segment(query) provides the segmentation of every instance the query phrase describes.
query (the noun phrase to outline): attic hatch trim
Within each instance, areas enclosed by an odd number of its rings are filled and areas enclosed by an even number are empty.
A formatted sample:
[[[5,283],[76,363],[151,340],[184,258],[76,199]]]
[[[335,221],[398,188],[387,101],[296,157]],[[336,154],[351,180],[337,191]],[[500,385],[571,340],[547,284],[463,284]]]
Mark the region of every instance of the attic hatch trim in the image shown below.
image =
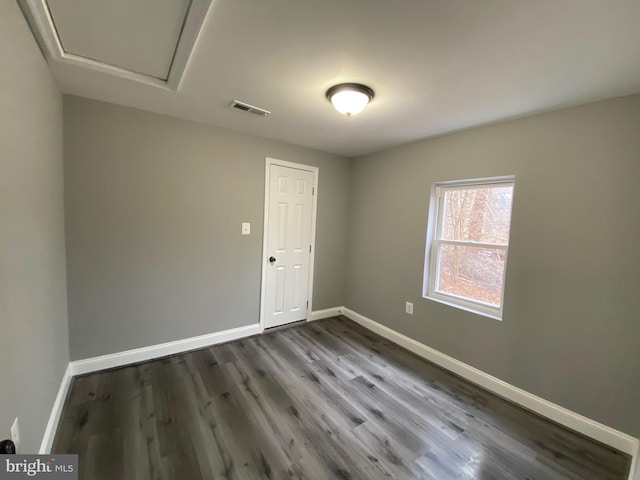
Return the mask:
[[[64,50],[53,19],[46,0],[18,0],[21,9],[47,61],[51,63],[63,63],[86,69],[92,70],[165,90],[177,91],[194,49],[210,6],[213,0],[189,0],[189,5],[173,56],[169,70],[168,78],[164,79],[107,63],[87,57],[73,54]]]

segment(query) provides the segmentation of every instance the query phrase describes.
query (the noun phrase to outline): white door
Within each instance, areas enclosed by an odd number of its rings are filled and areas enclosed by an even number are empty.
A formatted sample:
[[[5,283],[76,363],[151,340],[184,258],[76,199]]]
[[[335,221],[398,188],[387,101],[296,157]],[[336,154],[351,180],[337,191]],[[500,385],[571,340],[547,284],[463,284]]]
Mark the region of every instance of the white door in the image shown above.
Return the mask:
[[[268,223],[265,227],[266,231],[265,267],[264,310],[263,315],[265,328],[277,326],[305,319],[307,314],[309,290],[313,211],[314,180],[314,171],[271,164],[268,168],[268,189],[266,218]]]

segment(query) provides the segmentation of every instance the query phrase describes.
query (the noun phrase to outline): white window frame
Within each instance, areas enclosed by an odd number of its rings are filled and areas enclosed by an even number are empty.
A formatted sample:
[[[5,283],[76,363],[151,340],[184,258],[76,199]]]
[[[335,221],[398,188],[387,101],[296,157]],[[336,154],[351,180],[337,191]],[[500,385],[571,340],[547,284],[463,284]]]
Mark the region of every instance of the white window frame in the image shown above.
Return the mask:
[[[515,193],[515,175],[506,176],[432,183],[429,211],[424,273],[423,288],[423,298],[431,300],[498,320],[502,320],[509,244],[505,245],[467,241],[446,240],[441,239],[443,222],[444,207],[443,194],[444,190],[465,189],[475,186],[492,187],[512,186]],[[487,303],[447,293],[436,291],[436,284],[439,277],[439,247],[444,244],[459,245],[503,250],[505,254],[505,271],[503,277],[502,294],[499,308]]]

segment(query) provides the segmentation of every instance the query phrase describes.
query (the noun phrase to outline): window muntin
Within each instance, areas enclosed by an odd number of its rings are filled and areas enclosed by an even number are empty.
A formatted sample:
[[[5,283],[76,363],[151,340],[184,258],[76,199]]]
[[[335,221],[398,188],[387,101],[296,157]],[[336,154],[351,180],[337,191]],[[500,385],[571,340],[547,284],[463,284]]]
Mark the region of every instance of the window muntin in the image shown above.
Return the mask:
[[[429,298],[497,318],[501,318],[510,226],[511,210],[514,184],[513,177],[435,184],[431,201],[436,201],[436,211],[431,214],[428,243],[430,250],[425,271],[427,287],[425,295]]]

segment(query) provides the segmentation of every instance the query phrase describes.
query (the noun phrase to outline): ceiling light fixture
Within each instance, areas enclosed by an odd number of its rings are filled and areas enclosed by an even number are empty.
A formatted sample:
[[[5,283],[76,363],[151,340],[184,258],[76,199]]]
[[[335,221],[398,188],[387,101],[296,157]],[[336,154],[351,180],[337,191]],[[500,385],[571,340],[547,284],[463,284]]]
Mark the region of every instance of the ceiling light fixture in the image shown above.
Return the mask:
[[[362,111],[366,106],[374,97],[374,91],[370,88],[364,85],[355,83],[344,83],[333,86],[326,91],[326,97],[333,105],[337,111],[349,117]]]

